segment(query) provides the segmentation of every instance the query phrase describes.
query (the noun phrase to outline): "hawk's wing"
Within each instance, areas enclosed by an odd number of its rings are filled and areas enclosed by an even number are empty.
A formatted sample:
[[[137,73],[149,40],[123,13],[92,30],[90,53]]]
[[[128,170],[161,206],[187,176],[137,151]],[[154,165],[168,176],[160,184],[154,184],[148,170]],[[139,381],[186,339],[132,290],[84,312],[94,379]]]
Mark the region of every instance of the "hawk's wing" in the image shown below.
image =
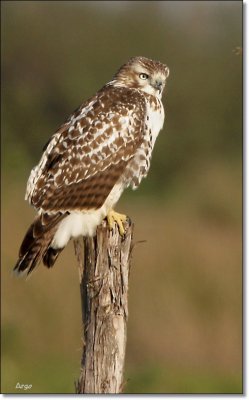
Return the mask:
[[[94,209],[101,207],[111,190],[122,175],[128,163],[134,156],[143,139],[146,108],[144,99],[140,92],[121,87],[117,88],[106,86],[69,118],[65,124],[52,136],[37,167],[32,170],[28,183],[26,196],[33,205],[44,212],[63,212],[76,210],[80,211]]]

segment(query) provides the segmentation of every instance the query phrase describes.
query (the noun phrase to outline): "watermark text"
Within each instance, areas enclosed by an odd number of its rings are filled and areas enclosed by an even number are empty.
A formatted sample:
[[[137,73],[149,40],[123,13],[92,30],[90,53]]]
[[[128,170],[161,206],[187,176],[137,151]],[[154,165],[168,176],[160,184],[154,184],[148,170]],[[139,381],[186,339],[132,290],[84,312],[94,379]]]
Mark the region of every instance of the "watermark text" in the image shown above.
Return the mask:
[[[18,382],[17,381],[16,387],[14,388],[23,390],[27,391],[25,390],[30,390],[32,388],[32,384],[22,384]]]

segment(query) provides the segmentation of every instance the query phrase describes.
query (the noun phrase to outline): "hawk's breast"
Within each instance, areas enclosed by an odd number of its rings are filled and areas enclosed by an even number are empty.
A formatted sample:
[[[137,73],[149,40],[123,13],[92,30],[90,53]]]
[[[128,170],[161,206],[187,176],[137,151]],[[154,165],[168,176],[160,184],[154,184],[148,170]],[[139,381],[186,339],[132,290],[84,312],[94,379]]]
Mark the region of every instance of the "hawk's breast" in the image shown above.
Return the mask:
[[[127,186],[131,185],[133,189],[136,189],[139,185],[142,179],[147,176],[149,170],[152,153],[153,148],[157,137],[159,133],[163,126],[164,120],[164,109],[161,100],[151,95],[146,94],[146,110],[144,126],[143,139],[141,145],[138,149],[134,158],[127,167],[125,174],[128,182]]]
[[[153,101],[147,100],[147,118],[146,116],[147,122],[147,130],[149,131],[149,135],[151,135],[152,136],[148,139],[151,141],[152,148],[152,150],[155,143],[155,141],[159,133],[163,126],[164,120],[164,109],[162,103],[158,98],[154,98],[155,100]]]

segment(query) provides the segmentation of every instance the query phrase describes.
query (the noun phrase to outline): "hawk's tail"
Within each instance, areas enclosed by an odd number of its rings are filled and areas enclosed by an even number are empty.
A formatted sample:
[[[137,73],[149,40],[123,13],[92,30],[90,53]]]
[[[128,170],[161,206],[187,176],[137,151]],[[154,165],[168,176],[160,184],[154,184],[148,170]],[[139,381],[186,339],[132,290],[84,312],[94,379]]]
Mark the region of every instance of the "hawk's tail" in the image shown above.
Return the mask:
[[[53,266],[59,254],[63,249],[54,249],[49,247],[52,241],[58,225],[61,220],[67,215],[65,214],[59,213],[52,215],[45,213],[36,217],[34,221],[28,230],[24,238],[19,251],[19,258],[13,270],[18,274],[19,274],[25,271],[27,275],[30,274],[37,264],[43,259],[43,263],[49,268]]]

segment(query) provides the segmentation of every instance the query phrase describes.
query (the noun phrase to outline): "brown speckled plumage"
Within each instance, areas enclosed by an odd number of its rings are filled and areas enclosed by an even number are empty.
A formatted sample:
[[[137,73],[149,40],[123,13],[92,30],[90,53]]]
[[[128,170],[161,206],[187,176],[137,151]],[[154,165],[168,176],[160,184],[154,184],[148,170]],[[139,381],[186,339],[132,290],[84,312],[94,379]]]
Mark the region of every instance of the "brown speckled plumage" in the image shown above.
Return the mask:
[[[164,64],[141,57],[135,57],[122,66],[112,80],[108,83],[91,98],[80,106],[57,131],[46,145],[40,162],[31,172],[27,185],[26,198],[36,209],[39,215],[29,229],[22,244],[15,270],[19,272],[25,270],[31,271],[42,258],[45,265],[52,266],[59,253],[66,243],[57,240],[58,232],[63,220],[71,215],[91,215],[95,212],[99,219],[104,217],[110,208],[114,206],[124,189],[129,186],[136,188],[142,180],[148,173],[152,151],[157,135],[163,124],[164,114],[161,97],[169,70]],[[82,234],[92,234],[94,228],[87,231],[82,228]]]

